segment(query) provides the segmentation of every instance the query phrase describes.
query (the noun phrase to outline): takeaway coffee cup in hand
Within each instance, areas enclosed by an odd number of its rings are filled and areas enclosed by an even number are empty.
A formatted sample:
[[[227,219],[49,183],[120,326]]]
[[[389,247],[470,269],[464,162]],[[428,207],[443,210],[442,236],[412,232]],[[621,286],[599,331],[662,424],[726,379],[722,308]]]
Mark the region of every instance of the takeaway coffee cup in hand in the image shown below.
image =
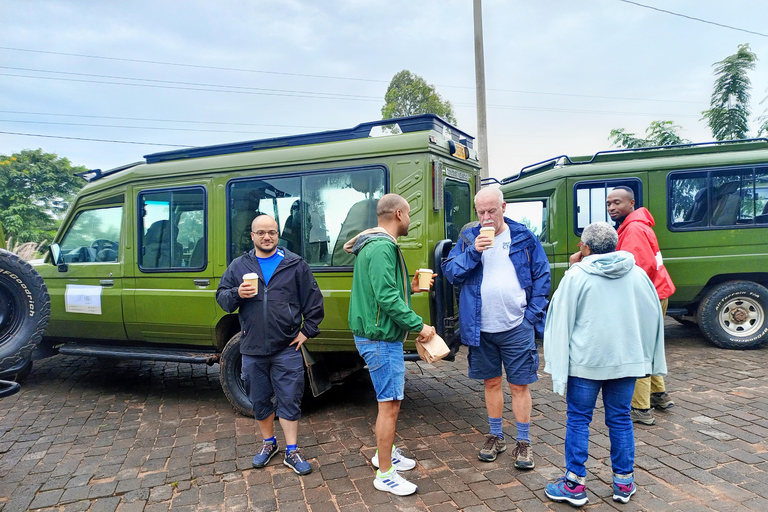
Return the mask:
[[[256,289],[256,294],[258,294],[258,291],[259,277],[257,273],[248,273],[243,276],[243,281],[252,284]]]
[[[485,235],[489,237],[491,240],[491,244],[488,246],[489,248],[494,246],[495,231],[495,227],[483,227],[480,229],[480,233]]]
[[[432,269],[425,269],[423,268],[418,270],[419,289],[427,292],[430,288],[430,282],[433,276],[433,273]]]

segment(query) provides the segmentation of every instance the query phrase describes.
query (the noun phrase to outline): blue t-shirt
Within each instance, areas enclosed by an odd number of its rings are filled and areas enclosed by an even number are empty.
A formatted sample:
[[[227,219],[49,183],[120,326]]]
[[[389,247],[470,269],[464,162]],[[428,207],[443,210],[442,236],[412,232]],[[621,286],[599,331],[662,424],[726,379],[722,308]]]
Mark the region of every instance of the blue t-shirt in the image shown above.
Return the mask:
[[[267,258],[256,257],[262,270],[265,282],[268,286],[269,281],[271,278],[276,268],[284,257],[284,254],[279,248],[273,255]]]

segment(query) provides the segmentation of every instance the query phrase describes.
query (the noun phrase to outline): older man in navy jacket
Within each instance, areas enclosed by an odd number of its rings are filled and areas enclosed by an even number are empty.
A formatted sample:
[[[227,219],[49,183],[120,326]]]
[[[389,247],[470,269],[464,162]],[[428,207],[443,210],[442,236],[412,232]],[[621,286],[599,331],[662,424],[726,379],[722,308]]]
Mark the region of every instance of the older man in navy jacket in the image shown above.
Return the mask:
[[[459,308],[462,343],[469,346],[469,377],[484,381],[486,406],[491,431],[477,457],[482,461],[491,462],[507,448],[501,426],[504,401],[501,377],[503,364],[512,395],[512,409],[517,425],[517,440],[514,452],[516,468],[532,469],[534,465],[529,432],[532,403],[529,385],[537,380],[539,362],[534,331],[543,332],[545,313],[550,287],[550,269],[546,255],[537,237],[523,225],[504,217],[506,204],[499,188],[485,188],[475,195],[475,207],[480,222],[464,229],[458,242],[442,266],[443,272],[452,284],[461,286]],[[493,237],[480,233],[481,228],[494,227]]]

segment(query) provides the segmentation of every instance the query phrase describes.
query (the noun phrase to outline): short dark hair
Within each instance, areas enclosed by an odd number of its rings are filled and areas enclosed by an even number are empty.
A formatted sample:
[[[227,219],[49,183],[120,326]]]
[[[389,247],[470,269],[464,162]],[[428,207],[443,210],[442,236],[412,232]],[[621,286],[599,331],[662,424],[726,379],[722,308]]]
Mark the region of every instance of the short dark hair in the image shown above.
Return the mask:
[[[628,192],[630,197],[630,199],[634,200],[635,199],[635,195],[634,191],[631,187],[623,185],[620,185],[613,188],[612,191],[615,190],[623,190]]]

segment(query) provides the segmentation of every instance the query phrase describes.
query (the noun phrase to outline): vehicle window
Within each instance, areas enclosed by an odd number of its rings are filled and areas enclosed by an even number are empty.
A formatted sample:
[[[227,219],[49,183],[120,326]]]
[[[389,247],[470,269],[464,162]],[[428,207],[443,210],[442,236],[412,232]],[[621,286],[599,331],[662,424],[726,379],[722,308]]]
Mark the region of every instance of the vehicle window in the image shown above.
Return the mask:
[[[543,200],[532,200],[534,201],[507,202],[505,216],[510,218],[527,226],[539,239],[544,244],[547,240],[547,213],[546,202]]]
[[[590,181],[575,183],[574,190],[575,225],[574,230],[579,237],[584,228],[591,223],[600,221],[610,222],[606,207],[606,199],[609,192],[616,186],[629,186],[635,193],[635,208],[643,206],[642,185],[640,179],[632,178],[629,179]]]
[[[742,168],[734,170],[704,172],[700,171],[675,173],[670,174],[669,185],[670,194],[669,222],[671,229],[677,230],[698,229],[708,229],[726,227],[745,227],[758,224],[768,224],[768,168]]]
[[[450,238],[454,244],[458,241],[461,228],[471,221],[472,210],[471,199],[471,191],[468,183],[445,178],[444,193],[445,237]]]
[[[191,188],[143,192],[139,194],[139,231],[140,237],[139,266],[143,271],[164,270],[200,270],[206,267],[207,259],[207,251],[205,193],[204,188]]]
[[[254,248],[253,242],[250,236],[252,221],[258,216],[265,214],[276,219],[279,230],[279,245],[301,255],[301,233],[299,228],[301,224],[301,203],[300,199],[301,181],[300,177],[288,177],[237,181],[229,184],[229,235],[230,261]]]
[[[121,234],[122,218],[122,206],[112,207],[80,211],[65,233],[60,244],[65,263],[117,262],[119,258],[119,243]]]
[[[233,181],[229,186],[230,214],[230,260],[254,248],[250,236],[250,226],[253,219],[259,214],[268,214],[277,220],[279,232],[279,245],[300,255],[313,267],[329,267],[350,266],[354,265],[354,257],[343,250],[344,243],[364,230],[377,226],[376,207],[379,199],[385,192],[386,177],[384,168],[369,168],[346,171],[336,171],[300,176]]]

